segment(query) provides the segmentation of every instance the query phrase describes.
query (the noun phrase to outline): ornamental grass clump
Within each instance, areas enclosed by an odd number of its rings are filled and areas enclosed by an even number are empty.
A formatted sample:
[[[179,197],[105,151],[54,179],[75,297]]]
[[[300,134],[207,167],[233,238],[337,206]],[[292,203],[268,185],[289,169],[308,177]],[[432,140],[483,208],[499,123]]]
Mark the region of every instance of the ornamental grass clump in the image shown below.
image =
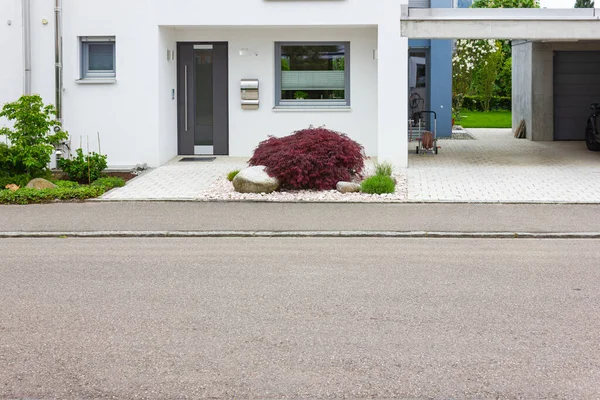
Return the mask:
[[[364,150],[362,146],[345,135],[322,127],[316,128],[310,127],[307,129],[299,130],[288,136],[279,138],[271,136],[259,144],[249,162],[249,166],[265,166],[267,174],[278,179],[283,189],[334,190],[338,181],[350,181],[356,177],[360,177],[364,167]]]
[[[382,176],[392,176],[393,169],[393,165],[389,162],[385,161],[385,162],[375,164],[375,175]]]
[[[372,194],[376,194],[395,193],[395,184],[394,180],[390,176],[382,175],[376,175],[368,178],[364,180],[361,184],[361,191],[364,193]]]

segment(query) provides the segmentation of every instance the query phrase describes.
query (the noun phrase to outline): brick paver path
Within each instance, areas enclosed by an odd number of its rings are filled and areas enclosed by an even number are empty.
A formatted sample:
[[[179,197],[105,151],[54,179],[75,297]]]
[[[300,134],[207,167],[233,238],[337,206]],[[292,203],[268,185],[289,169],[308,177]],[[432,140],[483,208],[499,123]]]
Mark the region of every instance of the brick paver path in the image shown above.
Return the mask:
[[[477,140],[439,140],[438,145],[442,146],[438,155],[410,155],[408,173],[408,201],[491,202],[583,202],[600,203],[600,153],[588,151],[584,142],[534,142],[524,139],[515,139],[510,129],[468,129]],[[409,148],[414,154],[414,146]]]

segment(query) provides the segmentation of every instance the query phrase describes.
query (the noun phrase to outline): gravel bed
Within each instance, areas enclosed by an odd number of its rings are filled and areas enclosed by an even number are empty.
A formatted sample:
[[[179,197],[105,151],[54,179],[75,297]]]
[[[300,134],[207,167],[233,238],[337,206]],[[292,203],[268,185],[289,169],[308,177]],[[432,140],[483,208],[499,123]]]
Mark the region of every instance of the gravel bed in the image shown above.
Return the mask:
[[[212,201],[252,201],[275,202],[402,202],[407,200],[407,184],[406,177],[401,174],[394,174],[397,183],[395,193],[377,195],[373,195],[362,193],[341,193],[336,190],[322,191],[303,190],[297,191],[279,191],[268,194],[251,194],[239,193],[235,191],[231,182],[224,177],[217,178],[199,198],[199,200]]]

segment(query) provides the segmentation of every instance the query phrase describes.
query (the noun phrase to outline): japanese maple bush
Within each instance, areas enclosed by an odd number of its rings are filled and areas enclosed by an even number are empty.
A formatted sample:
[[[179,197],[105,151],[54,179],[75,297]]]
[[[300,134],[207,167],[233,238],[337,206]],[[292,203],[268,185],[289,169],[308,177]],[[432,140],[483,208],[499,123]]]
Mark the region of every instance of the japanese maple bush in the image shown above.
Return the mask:
[[[334,189],[338,181],[349,181],[356,176],[360,176],[364,167],[364,150],[362,146],[345,135],[328,129],[312,127],[297,131],[290,135],[279,138],[271,136],[259,144],[249,162],[251,166],[265,166],[268,174],[279,179],[282,188],[293,189],[303,189],[326,190]]]

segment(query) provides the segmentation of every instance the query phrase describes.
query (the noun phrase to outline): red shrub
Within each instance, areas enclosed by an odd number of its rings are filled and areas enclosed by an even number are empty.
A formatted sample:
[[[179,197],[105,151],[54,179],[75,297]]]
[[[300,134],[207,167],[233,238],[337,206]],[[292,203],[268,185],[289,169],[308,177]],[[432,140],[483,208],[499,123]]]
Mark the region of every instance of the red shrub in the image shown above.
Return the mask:
[[[360,175],[364,167],[364,156],[363,147],[343,134],[323,128],[310,128],[297,131],[291,135],[279,138],[271,136],[259,144],[249,162],[250,166],[265,165],[268,174],[279,179],[282,187],[290,189],[308,189],[325,190],[334,189],[338,181],[349,181],[355,176]]]

